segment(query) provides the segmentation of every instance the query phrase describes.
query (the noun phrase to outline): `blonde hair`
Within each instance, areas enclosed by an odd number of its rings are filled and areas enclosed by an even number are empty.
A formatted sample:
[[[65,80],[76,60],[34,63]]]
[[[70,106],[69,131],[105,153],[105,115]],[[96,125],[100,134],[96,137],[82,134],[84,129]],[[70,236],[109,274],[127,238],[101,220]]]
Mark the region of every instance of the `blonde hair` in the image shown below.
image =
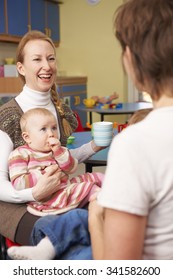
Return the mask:
[[[32,30],[24,35],[21,40],[18,46],[16,54],[16,63],[18,62],[23,63],[25,54],[24,53],[24,49],[26,45],[29,41],[40,40],[46,41],[49,43],[50,43],[54,50],[56,56],[56,49],[54,44],[52,40],[45,34],[41,32],[36,30]],[[52,100],[56,107],[62,119],[62,124],[64,131],[66,137],[70,136],[72,132],[72,129],[70,124],[65,117],[65,113],[62,104],[62,100],[60,99],[56,89],[56,83],[54,83],[51,88],[51,94]],[[25,83],[25,77],[19,73],[19,75],[23,82]]]
[[[141,121],[154,109],[150,108],[147,108],[149,109],[142,109],[137,111],[132,115],[128,121],[128,125],[131,125],[137,123]]]
[[[27,130],[27,125],[30,118],[34,116],[42,116],[47,117],[45,116],[52,117],[56,120],[53,114],[48,110],[44,108],[34,108],[32,109],[31,109],[25,112],[22,116],[20,120],[20,123],[21,131],[24,132]]]

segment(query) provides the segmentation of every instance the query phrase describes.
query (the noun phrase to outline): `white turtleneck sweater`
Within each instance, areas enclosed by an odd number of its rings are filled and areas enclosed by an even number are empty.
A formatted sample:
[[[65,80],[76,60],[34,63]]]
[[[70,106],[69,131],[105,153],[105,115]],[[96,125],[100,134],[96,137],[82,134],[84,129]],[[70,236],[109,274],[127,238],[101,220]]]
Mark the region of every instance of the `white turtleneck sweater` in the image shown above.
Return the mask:
[[[0,130],[0,159],[1,157],[0,164],[0,200],[8,202],[19,203],[24,203],[28,201],[33,201],[34,199],[32,195],[32,189],[26,189],[18,191],[14,189],[8,177],[8,159],[9,155],[13,149],[13,144],[9,136],[4,132]],[[32,108],[38,107],[42,107],[47,109],[51,111],[55,116],[57,120],[55,108],[51,100],[50,92],[44,92],[44,93],[32,90],[25,85],[22,92],[15,98],[24,113],[25,112]],[[79,163],[82,162],[89,157],[94,154],[94,152],[91,146],[91,143],[87,143],[81,147],[70,151],[72,156],[78,159]]]

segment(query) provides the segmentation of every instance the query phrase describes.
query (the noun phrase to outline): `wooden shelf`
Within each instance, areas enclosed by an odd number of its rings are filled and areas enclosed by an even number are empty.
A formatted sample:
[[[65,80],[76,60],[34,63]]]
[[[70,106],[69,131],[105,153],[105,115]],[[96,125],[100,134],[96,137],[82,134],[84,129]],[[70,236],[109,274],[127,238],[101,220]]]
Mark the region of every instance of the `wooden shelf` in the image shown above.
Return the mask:
[[[87,82],[87,77],[77,76],[60,76],[62,77],[57,77],[56,83],[60,86],[65,84],[66,85],[81,84],[86,84]]]
[[[16,36],[14,36],[6,34],[0,34],[0,42],[5,42],[14,43],[18,44],[20,42],[21,38],[22,37]]]
[[[9,94],[20,93],[23,87],[23,85],[22,80],[18,77],[0,77],[0,94],[8,93]],[[63,77],[57,77],[57,85],[61,86],[62,85],[67,84],[65,85],[82,84],[86,84],[87,82],[87,77],[82,77],[78,76],[72,77],[65,76]]]
[[[0,94],[9,93],[14,94],[18,93],[22,90],[23,86],[23,84],[20,78],[18,77],[0,77]]]

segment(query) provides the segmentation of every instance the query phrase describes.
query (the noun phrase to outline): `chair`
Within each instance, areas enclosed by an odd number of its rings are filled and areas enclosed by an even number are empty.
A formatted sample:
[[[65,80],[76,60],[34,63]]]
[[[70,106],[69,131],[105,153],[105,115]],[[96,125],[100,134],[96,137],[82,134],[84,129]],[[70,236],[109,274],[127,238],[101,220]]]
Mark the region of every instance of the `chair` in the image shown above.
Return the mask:
[[[129,125],[126,123],[124,124],[118,124],[118,133],[119,133]]]
[[[6,238],[4,236],[0,235],[0,260],[7,260],[7,249]]]
[[[83,128],[81,120],[79,115],[77,111],[73,111],[76,117],[78,122],[78,126],[75,131],[76,132],[82,132],[86,130]]]
[[[9,239],[4,237],[5,236],[0,235],[0,260],[8,260],[9,258],[7,253],[7,249],[13,246],[20,246],[19,244],[14,242]]]

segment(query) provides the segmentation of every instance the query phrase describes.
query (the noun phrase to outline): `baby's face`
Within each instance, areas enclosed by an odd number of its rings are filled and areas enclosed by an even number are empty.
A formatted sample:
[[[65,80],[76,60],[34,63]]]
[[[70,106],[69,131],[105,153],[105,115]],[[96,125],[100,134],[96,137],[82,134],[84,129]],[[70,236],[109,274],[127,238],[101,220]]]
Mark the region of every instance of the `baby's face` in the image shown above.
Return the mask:
[[[58,138],[57,124],[56,119],[52,116],[36,115],[38,116],[30,117],[27,123],[28,133],[28,138],[27,142],[30,148],[32,148],[34,150],[42,152],[46,152],[51,151],[50,142],[50,138]]]

